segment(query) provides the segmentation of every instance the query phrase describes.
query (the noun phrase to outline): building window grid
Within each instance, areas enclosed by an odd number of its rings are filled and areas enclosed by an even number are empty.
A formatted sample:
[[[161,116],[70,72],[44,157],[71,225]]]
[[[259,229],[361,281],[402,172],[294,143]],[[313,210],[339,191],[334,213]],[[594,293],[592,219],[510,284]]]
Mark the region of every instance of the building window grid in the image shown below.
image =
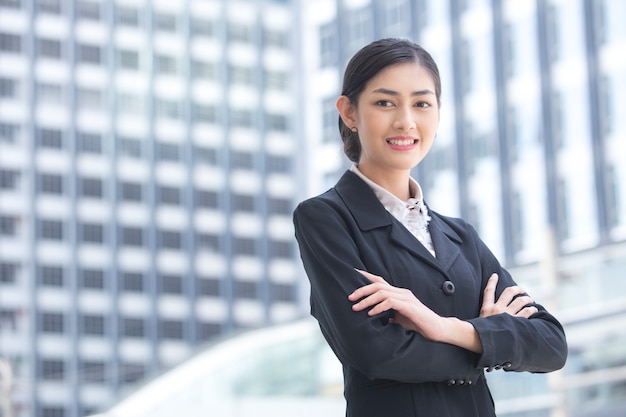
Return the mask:
[[[98,315],[84,314],[81,318],[81,330],[83,335],[96,336],[104,336],[106,333],[106,319],[103,315]]]
[[[105,274],[104,270],[100,269],[83,268],[79,272],[81,283],[81,287],[85,289],[98,289],[100,290],[105,288]]]
[[[64,269],[62,266],[44,265],[40,265],[38,268],[38,273],[39,277],[38,281],[41,285],[46,286],[59,287],[63,287],[64,283]]]

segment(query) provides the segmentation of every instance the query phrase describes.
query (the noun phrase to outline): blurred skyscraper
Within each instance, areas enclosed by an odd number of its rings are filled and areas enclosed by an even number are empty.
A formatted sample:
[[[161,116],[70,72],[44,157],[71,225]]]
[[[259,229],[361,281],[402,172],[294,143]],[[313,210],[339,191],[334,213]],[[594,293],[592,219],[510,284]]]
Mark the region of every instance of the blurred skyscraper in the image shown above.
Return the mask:
[[[331,186],[348,164],[340,150],[335,103],[347,59],[364,44],[382,36],[406,36],[424,45],[439,63],[443,81],[442,120],[432,152],[415,173],[433,210],[469,219],[504,263],[534,296],[549,303],[567,325],[571,354],[566,370],[547,379],[521,375],[492,384],[502,417],[620,415],[626,396],[626,166],[621,160],[626,152],[626,2],[619,0],[119,0],[0,0],[0,354],[14,365],[16,417],[80,417],[117,397],[134,381],[178,362],[205,340],[240,329],[263,326],[300,317],[307,313],[306,285],[293,244],[290,212],[297,200]]]
[[[430,51],[439,65],[443,86],[441,124],[431,152],[414,173],[431,208],[445,214],[459,215],[472,223],[493,251],[530,293],[556,311],[567,326],[571,354],[565,370],[546,379],[525,375],[492,375],[499,416],[621,416],[626,406],[626,201],[626,53],[626,2],[617,0],[322,0],[303,3],[303,51],[317,51],[308,55],[304,95],[314,103],[305,111],[305,129],[310,145],[310,194],[314,194],[332,185],[349,163],[341,154],[334,103],[340,91],[342,70],[354,51],[380,37],[409,37]]]
[[[118,397],[130,383],[178,362],[206,340],[241,329],[258,327],[302,317],[304,312],[290,216],[299,186],[294,175],[301,151],[296,138],[298,107],[295,46],[298,39],[291,6],[283,1],[246,1],[40,0],[34,1],[0,0],[0,354],[14,366],[16,417],[80,417]]]

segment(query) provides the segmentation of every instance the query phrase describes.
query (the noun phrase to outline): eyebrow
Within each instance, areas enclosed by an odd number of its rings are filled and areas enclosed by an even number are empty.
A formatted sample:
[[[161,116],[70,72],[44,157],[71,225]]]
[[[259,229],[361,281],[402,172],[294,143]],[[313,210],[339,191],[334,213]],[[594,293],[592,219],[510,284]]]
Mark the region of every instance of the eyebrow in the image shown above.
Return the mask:
[[[393,96],[397,96],[401,94],[400,93],[396,91],[384,88],[379,88],[375,90],[373,90],[373,93],[380,93],[389,95]],[[428,89],[424,89],[424,90],[415,91],[410,95],[413,96],[420,96],[432,94],[436,94],[432,91]]]

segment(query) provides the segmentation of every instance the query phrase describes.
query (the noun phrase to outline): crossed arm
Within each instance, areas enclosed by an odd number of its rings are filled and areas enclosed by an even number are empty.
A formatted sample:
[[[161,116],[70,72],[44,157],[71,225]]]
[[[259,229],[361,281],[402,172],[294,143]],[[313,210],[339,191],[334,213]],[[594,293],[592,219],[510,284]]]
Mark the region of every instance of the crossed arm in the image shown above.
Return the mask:
[[[454,317],[443,317],[437,314],[422,303],[410,290],[392,286],[381,277],[362,270],[356,270],[369,279],[372,283],[359,288],[349,295],[348,299],[354,303],[352,307],[353,311],[361,311],[369,308],[368,315],[373,316],[389,310],[395,310],[395,315],[389,322],[402,326],[406,331],[415,331],[430,340],[458,346],[476,353],[482,353],[483,349],[479,336],[472,324]],[[520,286],[507,287],[496,301],[495,296],[498,275],[494,273],[490,277],[484,290],[483,302],[480,312],[480,317],[486,317],[497,314],[506,313],[516,317],[528,318],[539,310],[530,304],[535,303]]]

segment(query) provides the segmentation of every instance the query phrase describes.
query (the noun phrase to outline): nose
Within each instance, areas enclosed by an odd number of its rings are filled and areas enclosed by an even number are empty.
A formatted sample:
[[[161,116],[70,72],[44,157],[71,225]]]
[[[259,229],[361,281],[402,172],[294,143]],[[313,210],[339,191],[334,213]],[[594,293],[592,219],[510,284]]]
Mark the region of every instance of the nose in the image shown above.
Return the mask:
[[[401,131],[408,131],[416,128],[416,124],[413,112],[411,107],[403,106],[399,107],[396,113],[396,119],[394,122],[394,128]]]

